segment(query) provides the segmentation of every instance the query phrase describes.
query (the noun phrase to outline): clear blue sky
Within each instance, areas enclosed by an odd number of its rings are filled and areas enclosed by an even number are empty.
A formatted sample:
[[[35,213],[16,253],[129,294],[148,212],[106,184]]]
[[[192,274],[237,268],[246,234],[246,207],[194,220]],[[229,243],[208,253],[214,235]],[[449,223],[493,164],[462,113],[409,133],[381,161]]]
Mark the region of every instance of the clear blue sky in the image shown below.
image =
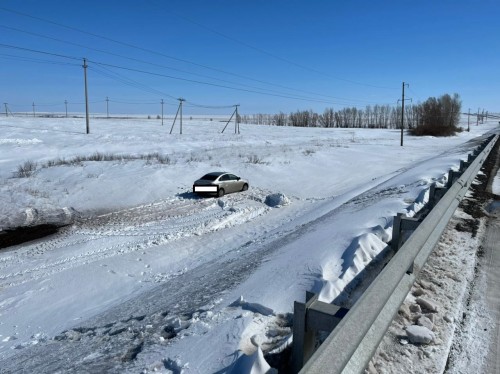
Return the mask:
[[[176,112],[176,98],[186,98],[185,114],[231,113],[231,108],[200,108],[189,105],[222,106],[240,104],[241,113],[272,113],[311,109],[321,113],[327,107],[338,109],[348,106],[363,107],[378,104],[395,104],[401,97],[402,81],[410,83],[405,95],[416,102],[445,93],[457,93],[462,97],[464,111],[482,109],[500,112],[500,1],[440,0],[407,1],[259,0],[246,1],[224,0],[122,0],[118,1],[76,0],[69,1],[1,0],[0,5],[0,106],[6,101],[12,111],[30,111],[34,101],[37,111],[63,111],[67,99],[69,111],[83,111],[84,92],[82,58],[88,58],[88,86],[92,112],[106,113],[105,98],[109,98],[110,113],[160,113],[160,99],[166,100],[165,113]]]

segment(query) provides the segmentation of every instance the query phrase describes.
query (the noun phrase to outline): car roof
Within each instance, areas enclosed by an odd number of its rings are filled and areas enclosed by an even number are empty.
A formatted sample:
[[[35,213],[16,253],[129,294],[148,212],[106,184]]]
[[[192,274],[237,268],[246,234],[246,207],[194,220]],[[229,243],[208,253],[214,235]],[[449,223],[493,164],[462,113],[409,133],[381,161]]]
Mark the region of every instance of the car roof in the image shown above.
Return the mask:
[[[224,174],[228,174],[228,172],[212,172],[205,174],[208,175],[219,176]]]

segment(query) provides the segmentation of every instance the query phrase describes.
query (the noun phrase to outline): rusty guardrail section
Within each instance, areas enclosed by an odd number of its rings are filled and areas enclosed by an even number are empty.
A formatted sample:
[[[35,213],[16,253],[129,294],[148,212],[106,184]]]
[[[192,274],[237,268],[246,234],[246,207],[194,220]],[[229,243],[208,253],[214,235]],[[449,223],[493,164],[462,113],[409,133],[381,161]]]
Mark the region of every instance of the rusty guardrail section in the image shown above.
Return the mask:
[[[421,270],[459,204],[465,195],[488,155],[498,139],[499,135],[490,137],[470,155],[467,161],[462,161],[460,172],[450,171],[447,191],[437,191],[432,193],[432,209],[423,221],[410,228],[415,231],[402,243],[399,230],[393,236],[398,251],[350,310],[339,316],[339,309],[332,304],[320,305],[313,295],[308,295],[306,304],[296,302],[294,317],[293,368],[294,372],[316,374],[333,373],[362,373],[368,364],[403,301],[414,283],[416,276]],[[315,327],[311,321],[313,315],[321,315],[320,329],[333,329],[321,346],[313,354],[314,344],[311,338]],[[333,322],[325,322],[329,316]]]

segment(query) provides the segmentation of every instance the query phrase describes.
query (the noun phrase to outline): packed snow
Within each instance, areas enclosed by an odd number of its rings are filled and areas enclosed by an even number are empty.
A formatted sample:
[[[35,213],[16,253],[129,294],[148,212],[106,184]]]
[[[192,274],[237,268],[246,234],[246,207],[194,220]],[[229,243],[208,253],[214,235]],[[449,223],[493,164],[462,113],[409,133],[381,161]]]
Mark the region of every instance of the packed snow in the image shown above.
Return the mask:
[[[342,291],[385,249],[392,236],[392,217],[400,211],[411,217],[427,202],[430,183],[445,183],[448,169],[457,167],[477,143],[474,139],[497,127],[496,123],[485,123],[448,138],[406,136],[404,148],[399,146],[399,130],[298,128],[240,125],[241,134],[221,133],[224,122],[185,119],[182,135],[172,133],[156,119],[92,119],[88,135],[82,118],[0,118],[3,131],[0,140],[0,229],[6,230],[21,226],[49,223],[69,224],[53,236],[0,250],[0,362],[15,362],[16,356],[52,341],[84,341],[102,333],[114,337],[132,331],[128,324],[144,323],[142,334],[151,337],[147,344],[140,343],[126,351],[116,366],[122,372],[175,372],[198,373],[226,371],[262,374],[270,369],[263,354],[281,350],[291,344],[290,314],[295,300],[304,301],[306,291],[319,292],[321,300],[330,302],[342,296]],[[144,317],[113,322],[112,327],[79,328],[112,308],[127,305],[124,316],[142,308],[133,300],[178,283],[194,291],[183,295],[198,302],[189,316],[152,313]],[[192,193],[192,182],[209,171],[228,171],[250,180],[250,190],[217,198],[199,198]],[[418,328],[409,329],[414,342],[435,340],[425,314]],[[415,303],[430,313],[442,312],[424,293]],[[79,365],[87,365],[104,355],[99,350],[80,358]],[[227,281],[219,291],[214,285],[219,277]],[[148,302],[161,304],[160,297],[148,296]],[[69,355],[70,347],[58,354]],[[162,331],[155,330],[160,319]]]

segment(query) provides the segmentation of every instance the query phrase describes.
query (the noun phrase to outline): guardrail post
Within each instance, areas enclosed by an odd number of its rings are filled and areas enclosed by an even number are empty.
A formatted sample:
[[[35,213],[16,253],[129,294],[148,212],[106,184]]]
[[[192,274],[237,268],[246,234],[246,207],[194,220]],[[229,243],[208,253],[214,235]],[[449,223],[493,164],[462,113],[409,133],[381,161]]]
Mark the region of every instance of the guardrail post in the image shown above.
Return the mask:
[[[391,248],[395,251],[397,251],[400,247],[401,224],[401,218],[403,214],[401,213],[396,213],[398,214],[394,217],[393,224],[393,228],[391,244]]]
[[[445,187],[436,187],[435,184],[431,185],[431,189],[429,197],[429,209],[432,209],[439,201],[445,194],[447,192],[447,188]]]
[[[306,292],[306,303],[294,302],[293,344],[292,351],[292,369],[293,373],[298,373],[304,365],[314,353],[316,349],[317,335],[319,331],[331,332],[348,312],[348,309],[331,304],[319,301],[318,298],[319,294],[315,294],[310,292]]]
[[[420,223],[419,219],[409,217],[405,217],[403,213],[397,213],[393,221],[393,231],[391,243],[392,250],[398,251],[410,236],[412,231],[416,229]]]
[[[459,179],[462,173],[459,171],[455,171],[450,169],[448,173],[448,178],[446,186],[448,189],[451,188],[451,187],[455,181]]]
[[[448,172],[448,175],[446,187],[449,189],[453,183],[453,170],[450,169]]]
[[[306,322],[306,316],[308,305],[312,301],[310,299],[303,303],[295,301],[294,304],[293,331],[292,363],[292,369],[294,373],[298,373],[306,361],[311,357],[314,352],[316,337],[316,332],[308,328]],[[309,294],[305,297],[309,297]]]

